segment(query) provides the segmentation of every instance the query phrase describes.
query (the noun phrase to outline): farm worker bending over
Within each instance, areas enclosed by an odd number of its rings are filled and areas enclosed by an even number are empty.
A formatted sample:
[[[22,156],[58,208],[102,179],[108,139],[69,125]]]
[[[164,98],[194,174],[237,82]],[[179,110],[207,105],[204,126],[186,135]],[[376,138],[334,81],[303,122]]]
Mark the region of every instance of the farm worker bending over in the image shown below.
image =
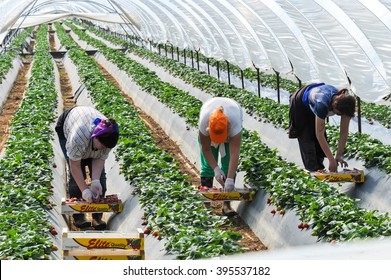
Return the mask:
[[[329,162],[329,172],[338,172],[338,163],[343,167],[349,166],[342,158],[348,135],[350,119],[354,116],[356,99],[347,89],[342,89],[338,90],[336,87],[322,83],[313,83],[300,89],[290,97],[290,110],[289,114],[290,120],[289,137],[298,139],[299,146],[303,163],[306,169],[310,171],[322,170],[325,168],[323,164],[324,157],[327,157]],[[326,138],[326,118],[335,114],[341,116],[340,125],[340,136],[338,144],[338,148],[335,157],[331,151]]]
[[[239,157],[242,134],[242,127],[243,117],[242,110],[238,103],[232,99],[221,97],[216,97],[205,102],[201,108],[199,122],[199,135],[201,163],[201,185],[209,188],[213,187],[213,177],[224,187],[225,192],[233,191],[235,187],[235,180]],[[229,201],[225,201],[223,207],[223,213],[228,216],[232,216],[236,214],[232,209]],[[218,155],[220,154],[221,169],[218,164]]]
[[[61,147],[67,161],[70,172],[69,177],[68,188],[70,197],[82,198],[88,202],[92,202],[93,199],[98,199],[105,196],[106,188],[106,174],[104,168],[104,164],[112,148],[116,146],[119,136],[119,130],[118,125],[114,119],[107,119],[102,113],[91,107],[81,106],[66,110],[59,118],[56,127],[56,131],[58,135]],[[91,227],[91,223],[86,218],[84,214],[73,214],[74,225],[79,228]],[[102,213],[93,213],[92,226],[96,229],[106,229],[106,224],[102,219]],[[91,186],[89,187],[86,182],[86,167],[88,167],[91,179]]]

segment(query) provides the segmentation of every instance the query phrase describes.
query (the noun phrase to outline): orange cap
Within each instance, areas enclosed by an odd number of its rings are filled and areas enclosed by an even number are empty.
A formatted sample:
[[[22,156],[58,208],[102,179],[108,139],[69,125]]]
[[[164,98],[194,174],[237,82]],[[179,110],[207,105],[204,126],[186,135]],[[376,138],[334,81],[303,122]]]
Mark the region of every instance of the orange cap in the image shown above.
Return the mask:
[[[228,121],[227,117],[224,113],[222,107],[218,107],[212,114],[209,119],[209,127],[210,139],[215,143],[222,143],[226,141],[228,136]]]

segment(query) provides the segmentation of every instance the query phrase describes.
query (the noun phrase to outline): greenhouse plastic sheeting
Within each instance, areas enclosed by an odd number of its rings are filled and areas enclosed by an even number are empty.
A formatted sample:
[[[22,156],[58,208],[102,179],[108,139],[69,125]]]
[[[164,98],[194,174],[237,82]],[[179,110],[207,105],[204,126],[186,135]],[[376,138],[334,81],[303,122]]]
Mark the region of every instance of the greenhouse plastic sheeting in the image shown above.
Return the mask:
[[[2,13],[0,17],[0,35],[9,30],[70,17],[89,19],[100,25],[119,32],[137,36],[146,42],[152,41],[156,43],[171,44],[175,47],[201,52],[205,56],[232,63],[242,68],[255,67],[261,70],[274,70],[284,74],[291,73],[305,83],[317,81],[322,81],[340,87],[348,87],[363,100],[376,102],[391,92],[391,61],[389,57],[391,25],[391,0],[354,0],[348,1],[326,0],[209,0],[135,0],[121,1],[117,0],[83,1],[16,1],[6,0],[0,2]]]

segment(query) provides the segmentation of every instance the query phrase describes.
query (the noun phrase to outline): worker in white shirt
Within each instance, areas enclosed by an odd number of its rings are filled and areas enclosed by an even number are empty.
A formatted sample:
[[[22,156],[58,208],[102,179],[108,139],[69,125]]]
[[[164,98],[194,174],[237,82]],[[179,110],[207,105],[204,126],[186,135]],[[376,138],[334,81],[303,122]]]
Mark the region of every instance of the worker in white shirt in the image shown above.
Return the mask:
[[[214,178],[222,185],[225,192],[234,191],[237,168],[239,161],[240,148],[242,137],[242,132],[243,114],[240,105],[235,101],[231,99],[223,97],[215,97],[204,103],[200,111],[199,126],[199,138],[201,153],[201,169],[200,173],[201,179],[201,185],[212,188]],[[229,216],[233,216],[237,213],[231,207],[229,201],[225,201],[223,205],[223,214]],[[221,168],[218,164],[219,153],[220,156]]]

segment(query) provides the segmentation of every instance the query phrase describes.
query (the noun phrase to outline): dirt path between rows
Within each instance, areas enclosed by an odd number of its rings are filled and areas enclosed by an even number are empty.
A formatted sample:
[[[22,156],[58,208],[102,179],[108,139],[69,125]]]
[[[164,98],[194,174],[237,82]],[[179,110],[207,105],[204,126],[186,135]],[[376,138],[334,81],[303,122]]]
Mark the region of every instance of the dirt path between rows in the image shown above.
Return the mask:
[[[12,88],[0,114],[0,154],[3,150],[6,142],[9,136],[9,130],[12,119],[16,112],[19,108],[24,96],[25,88],[26,90],[28,80],[26,76],[31,66],[31,57],[27,56],[23,59],[23,65],[21,69],[18,74],[17,78]]]

